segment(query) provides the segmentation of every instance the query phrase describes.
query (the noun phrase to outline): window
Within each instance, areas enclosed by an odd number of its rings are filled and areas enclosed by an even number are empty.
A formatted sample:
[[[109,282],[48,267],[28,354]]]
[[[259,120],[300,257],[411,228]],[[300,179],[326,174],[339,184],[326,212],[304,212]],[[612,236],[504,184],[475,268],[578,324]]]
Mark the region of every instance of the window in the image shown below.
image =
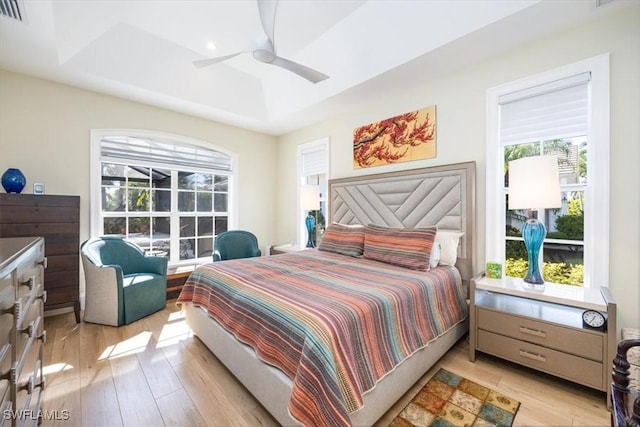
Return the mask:
[[[524,277],[527,269],[527,257],[520,231],[528,212],[508,210],[508,162],[523,157],[544,155],[557,157],[560,175],[562,208],[538,211],[538,218],[548,229],[542,252],[543,275],[546,281],[586,287],[608,285],[608,187],[609,183],[608,74],[608,56],[605,55],[488,90],[487,98],[487,157],[486,260],[502,262],[507,276]]]
[[[166,256],[172,265],[196,263],[211,259],[215,236],[231,227],[233,210],[234,155],[217,150],[201,142],[182,137],[133,131],[92,131],[91,195],[91,235],[119,235],[133,241],[150,254]]]
[[[298,200],[301,201],[301,186],[306,184],[319,186],[320,200],[319,209],[310,211],[311,215],[314,215],[316,225],[314,234],[312,232],[312,240],[316,246],[326,226],[327,208],[328,172],[328,152],[329,138],[323,138],[323,139],[298,146],[298,167],[299,173]],[[305,219],[308,213],[300,208],[298,216],[298,242],[303,245],[307,240],[308,233],[305,224]],[[297,206],[302,206],[299,202]]]

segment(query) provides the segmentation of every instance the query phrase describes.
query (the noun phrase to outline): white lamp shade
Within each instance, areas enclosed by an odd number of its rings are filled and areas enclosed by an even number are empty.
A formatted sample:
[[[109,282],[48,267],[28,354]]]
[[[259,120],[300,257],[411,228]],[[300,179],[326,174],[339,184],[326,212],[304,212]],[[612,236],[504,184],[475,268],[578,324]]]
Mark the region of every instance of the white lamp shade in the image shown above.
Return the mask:
[[[320,208],[319,185],[301,185],[301,208],[304,210],[316,210]]]
[[[526,209],[561,208],[561,199],[558,168],[557,157],[553,156],[537,156],[518,159],[509,162],[509,209]]]

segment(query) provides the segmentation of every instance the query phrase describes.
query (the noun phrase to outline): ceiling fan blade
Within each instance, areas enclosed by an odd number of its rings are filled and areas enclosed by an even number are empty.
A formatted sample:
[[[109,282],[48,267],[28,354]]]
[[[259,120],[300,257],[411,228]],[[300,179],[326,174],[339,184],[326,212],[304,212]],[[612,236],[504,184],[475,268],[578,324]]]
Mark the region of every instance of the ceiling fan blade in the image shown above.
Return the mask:
[[[198,68],[202,68],[207,66],[221,62],[244,53],[245,52],[238,52],[233,54],[212,58],[193,61],[194,66]]]
[[[325,80],[330,77],[320,72],[305,66],[281,57],[276,56],[270,64],[278,66],[296,74],[315,84],[321,81]]]
[[[275,44],[274,40],[275,32],[275,23],[276,13],[278,5],[278,0],[257,0],[259,13],[263,29],[263,30],[273,45]]]

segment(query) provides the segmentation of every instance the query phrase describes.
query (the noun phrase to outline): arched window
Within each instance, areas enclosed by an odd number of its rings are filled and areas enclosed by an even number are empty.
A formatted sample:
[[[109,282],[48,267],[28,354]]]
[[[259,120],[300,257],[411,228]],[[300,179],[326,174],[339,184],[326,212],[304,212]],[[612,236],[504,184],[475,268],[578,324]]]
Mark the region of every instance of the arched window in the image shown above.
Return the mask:
[[[145,131],[119,130],[93,130],[91,134],[91,236],[120,235],[136,243],[148,253],[167,257],[171,265],[196,263],[211,259],[214,238],[217,234],[234,227],[234,170],[237,156],[206,143],[185,137]]]

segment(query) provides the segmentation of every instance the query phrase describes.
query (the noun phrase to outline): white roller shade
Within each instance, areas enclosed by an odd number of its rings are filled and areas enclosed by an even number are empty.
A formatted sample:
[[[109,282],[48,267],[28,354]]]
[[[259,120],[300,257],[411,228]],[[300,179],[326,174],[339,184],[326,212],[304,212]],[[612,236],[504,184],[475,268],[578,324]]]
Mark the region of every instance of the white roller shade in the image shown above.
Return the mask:
[[[323,146],[321,149],[316,148],[308,151],[304,151],[301,153],[302,161],[302,175],[307,176],[319,174],[326,173],[327,169],[327,160],[326,151]]]
[[[589,93],[588,83],[590,79],[590,73],[582,73],[522,91],[504,95],[499,98],[500,110],[500,140],[503,145],[508,145],[588,135]]]

